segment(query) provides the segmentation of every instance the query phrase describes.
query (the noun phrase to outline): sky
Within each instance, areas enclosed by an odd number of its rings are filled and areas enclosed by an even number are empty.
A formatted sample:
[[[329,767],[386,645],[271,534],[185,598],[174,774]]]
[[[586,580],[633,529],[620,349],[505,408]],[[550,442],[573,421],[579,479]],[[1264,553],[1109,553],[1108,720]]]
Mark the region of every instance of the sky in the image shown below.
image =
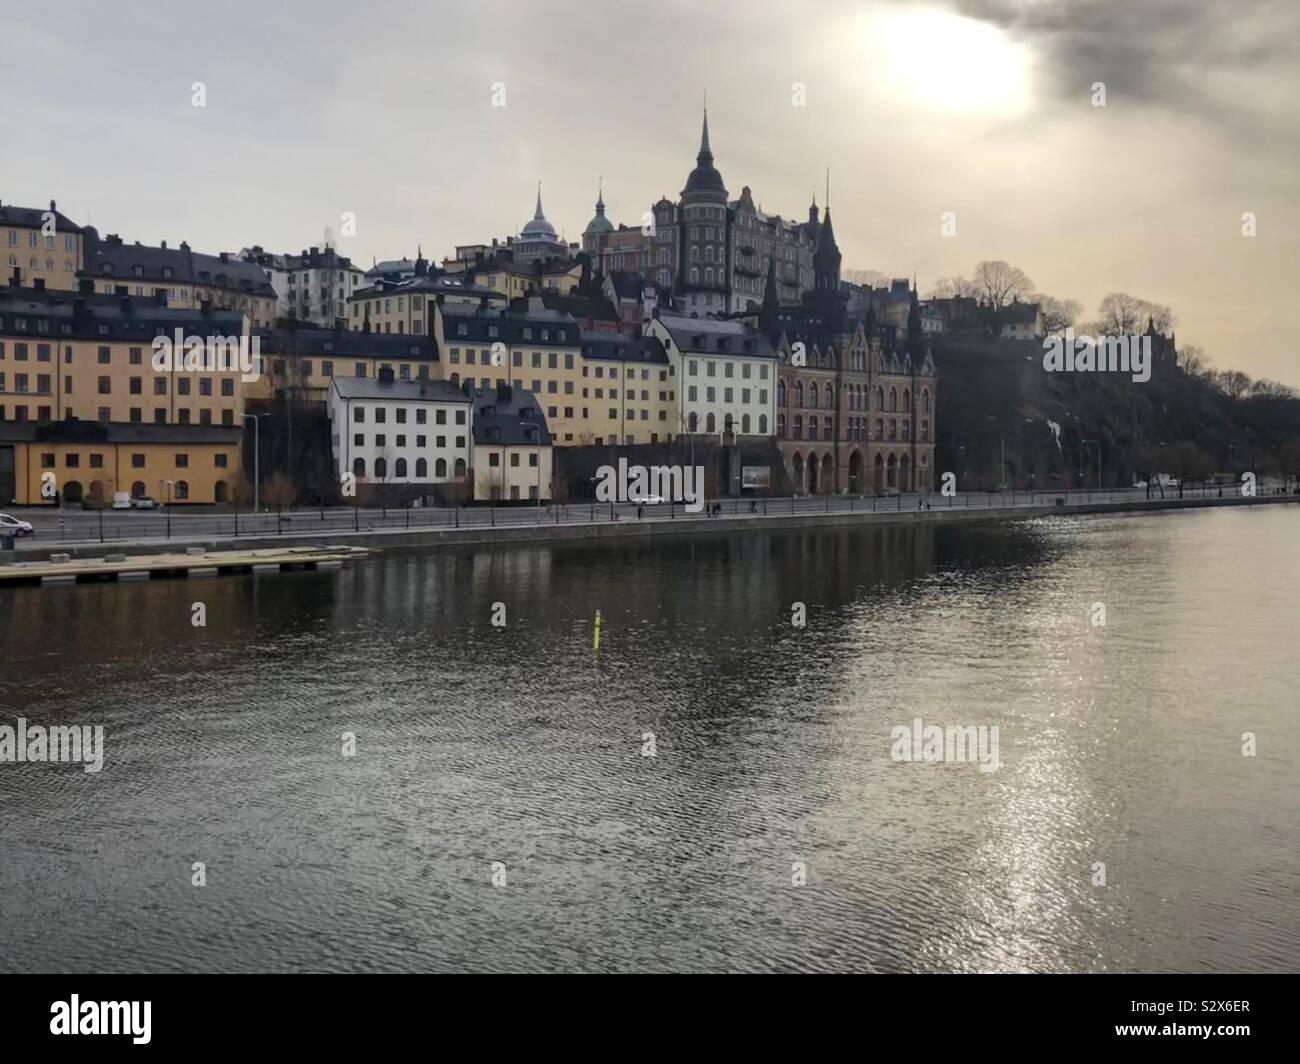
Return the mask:
[[[1214,365],[1300,385],[1290,328],[1297,292],[1300,153],[1300,5],[1291,0],[891,0],[872,2],[474,0],[343,3],[332,0],[16,4],[6,0],[0,42],[0,201],[43,207],[52,197],[72,220],[143,243],[181,242],[208,253],[256,244],[280,253],[320,244],[331,226],[339,249],[360,264],[422,252],[436,262],[461,245],[516,233],[532,215],[539,180],[547,218],[571,241],[581,240],[602,177],[608,217],[632,225],[661,194],[676,199],[694,162],[706,92],[714,158],[733,199],[746,185],[766,212],[804,219],[813,196],[825,204],[826,180],[844,267],[918,278],[923,293],[940,276],[971,273],[980,259],[1004,259],[1025,270],[1039,292],[1080,301],[1088,321],[1105,293],[1120,290],[1173,309],[1179,343],[1202,346]],[[207,106],[193,107],[194,82],[204,83]],[[356,235],[342,235],[343,213],[356,215]],[[1243,236],[1243,213],[1252,212],[1256,236]],[[944,235],[944,213],[955,215],[955,233]]]

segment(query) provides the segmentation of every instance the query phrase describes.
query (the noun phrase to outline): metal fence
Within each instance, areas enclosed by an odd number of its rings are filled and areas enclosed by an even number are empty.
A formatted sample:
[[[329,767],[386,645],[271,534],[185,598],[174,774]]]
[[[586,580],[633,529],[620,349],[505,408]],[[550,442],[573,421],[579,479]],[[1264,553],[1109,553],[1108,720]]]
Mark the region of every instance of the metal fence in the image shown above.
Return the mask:
[[[392,509],[342,508],[255,513],[233,511],[198,513],[171,510],[146,514],[108,511],[30,515],[36,527],[35,542],[43,545],[153,540],[256,537],[406,529],[410,530],[588,524],[605,522],[703,520],[716,516],[738,517],[949,509],[1001,511],[1020,508],[1097,504],[1146,501],[1146,489],[1118,489],[1102,491],[1017,491],[957,494],[829,495],[783,498],[729,498],[709,501],[700,511],[690,511],[681,502],[639,506],[633,503],[591,503]],[[1220,497],[1217,486],[1164,490],[1164,499]],[[1233,497],[1236,493],[1229,487],[1221,497]],[[1162,498],[1158,490],[1152,490],[1151,500]]]

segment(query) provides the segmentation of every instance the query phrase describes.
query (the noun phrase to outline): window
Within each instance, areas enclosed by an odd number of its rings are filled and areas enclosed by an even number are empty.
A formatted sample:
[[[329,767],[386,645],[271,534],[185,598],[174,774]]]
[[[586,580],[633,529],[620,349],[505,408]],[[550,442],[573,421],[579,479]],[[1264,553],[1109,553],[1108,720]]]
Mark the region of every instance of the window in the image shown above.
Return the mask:
[[[132,468],[145,468],[145,455],[141,453],[132,454]]]
[[[176,468],[188,468],[188,454],[184,453],[177,453],[175,456],[175,464]]]
[[[98,385],[97,389],[98,393],[104,395],[111,394],[111,378],[106,376],[102,376],[98,378]],[[165,384],[166,381],[161,382]]]

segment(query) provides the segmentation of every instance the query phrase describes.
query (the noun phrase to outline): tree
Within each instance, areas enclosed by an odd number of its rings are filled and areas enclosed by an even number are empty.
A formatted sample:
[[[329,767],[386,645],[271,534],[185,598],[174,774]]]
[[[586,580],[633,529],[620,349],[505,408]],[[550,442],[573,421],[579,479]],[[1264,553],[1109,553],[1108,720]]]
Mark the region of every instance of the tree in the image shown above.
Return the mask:
[[[974,273],[974,283],[980,297],[994,307],[1002,307],[1015,299],[1027,296],[1033,290],[1033,283],[1023,271],[1002,260],[984,260],[977,264]]]
[[[1029,296],[1029,302],[1040,304],[1044,330],[1048,335],[1063,333],[1067,327],[1073,327],[1082,309],[1081,304],[1072,299],[1060,300],[1042,293],[1036,293]]]
[[[1241,399],[1247,394],[1253,382],[1249,375],[1242,371],[1234,370],[1226,370],[1216,375],[1216,384],[1225,394],[1234,399]]]
[[[1196,345],[1187,345],[1181,350],[1177,352],[1177,364],[1187,375],[1199,377],[1209,375],[1210,360],[1201,347]]]
[[[263,502],[268,506],[281,510],[291,507],[296,500],[296,488],[288,476],[282,471],[277,470],[267,482],[261,493]]]
[[[1100,320],[1097,331],[1103,335],[1114,336],[1137,335],[1144,332],[1149,322],[1153,324],[1158,333],[1167,333],[1172,329],[1175,319],[1169,307],[1149,302],[1124,292],[1111,292],[1104,297],[1099,306]]]
[[[1279,382],[1264,378],[1260,378],[1252,382],[1248,390],[1249,396],[1256,398],[1279,399],[1290,399],[1295,398],[1295,393],[1291,388]]]
[[[962,276],[940,277],[935,283],[927,298],[932,299],[947,299],[963,297],[970,298],[977,297],[979,293],[977,285],[972,281]]]

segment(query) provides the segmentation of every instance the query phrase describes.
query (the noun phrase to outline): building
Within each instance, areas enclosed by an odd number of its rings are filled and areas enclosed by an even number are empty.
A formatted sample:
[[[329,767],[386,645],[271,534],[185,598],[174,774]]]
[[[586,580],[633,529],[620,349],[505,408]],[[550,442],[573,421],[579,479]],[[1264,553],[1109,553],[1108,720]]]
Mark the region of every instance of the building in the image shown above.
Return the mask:
[[[1011,303],[997,309],[991,314],[996,335],[1009,339],[1037,340],[1044,336],[1044,328],[1040,304],[1033,303],[1022,303],[1016,298]]]
[[[458,487],[467,483],[472,454],[472,405],[468,394],[444,380],[399,380],[390,369],[381,369],[378,377],[334,377],[331,383],[328,402],[332,453],[340,484],[346,483],[346,475],[354,476],[359,498],[365,497],[367,487],[394,485],[429,488],[428,493],[452,497]]]
[[[491,245],[468,245],[457,248],[457,257],[442,260],[443,275],[464,277],[468,283],[484,286],[511,299],[547,292],[570,294],[581,284],[583,265],[566,257],[520,261],[516,256],[517,241],[509,237],[505,242],[493,241]]]
[[[677,432],[676,378],[672,376],[668,357],[661,341],[656,336],[634,337],[602,330],[582,332],[583,380],[582,392],[585,431],[579,442],[632,445],[672,441]]]
[[[39,280],[46,289],[73,290],[77,289],[77,278],[85,263],[83,229],[58,211],[56,202],[51,199],[48,210],[21,207],[0,203],[0,247],[5,255],[6,268],[4,277],[17,280],[21,286],[34,287]]]
[[[136,243],[128,244],[115,234],[100,240],[92,226],[83,230],[86,249],[86,265],[79,277],[90,280],[100,294],[127,295],[137,298],[164,297],[170,307],[200,309],[207,304],[220,309],[236,310],[248,316],[254,327],[272,326],[277,314],[277,294],[263,267],[225,252],[215,256],[194,252],[186,242],[172,248],[164,241],[157,247]]]
[[[473,420],[474,446],[473,471],[475,499],[543,501],[552,497],[553,443],[546,420],[534,394],[502,383],[494,388],[479,388],[468,391],[474,405]]]
[[[377,378],[387,370],[400,382],[440,379],[437,345],[428,337],[328,329],[311,326],[284,325],[257,333],[263,358],[263,377],[246,392],[250,398],[264,399],[289,397],[300,401],[326,403],[333,380],[338,377]]]
[[[677,201],[663,197],[651,207],[653,227],[635,261],[647,279],[672,292],[675,308],[689,316],[721,315],[756,308],[762,298],[767,262],[776,258],[778,295],[784,302],[795,303],[813,286],[813,255],[820,223],[815,201],[805,222],[767,214],[756,204],[751,189],[744,187],[739,198],[731,200],[712,153],[706,112],[696,162]],[[629,233],[625,249],[615,242],[617,232],[595,232],[588,243],[605,258],[626,256],[636,243]],[[614,263],[614,268],[634,269],[631,261]]]
[[[422,253],[417,250],[417,258],[413,260],[408,258],[396,260],[372,261],[372,267],[365,272],[365,283],[372,284],[381,280],[396,282],[408,279],[415,276],[417,272],[417,264],[422,258]]]
[[[487,286],[474,283],[471,275],[429,275],[425,261],[420,259],[418,273],[399,281],[378,280],[370,286],[359,289],[349,298],[347,312],[348,328],[354,331],[404,335],[430,336],[434,303],[504,308],[508,300],[505,294]]]
[[[540,181],[539,183],[534,217],[525,224],[514,244],[514,261],[524,264],[547,259],[567,260],[572,257],[568,246],[545,217],[542,206]]]
[[[840,280],[841,259],[828,206],[818,230],[814,257],[814,289],[794,305],[779,299],[775,259],[770,260],[763,304],[751,317],[777,351],[781,366],[777,388],[776,432],[787,471],[801,493],[929,490],[933,483],[935,406],[937,383],[915,287],[908,288],[908,313],[904,327],[878,316],[876,299],[855,300]]]
[[[194,337],[220,339],[226,353],[249,335],[247,318],[237,312],[164,306],[161,298],[94,294],[90,280],[83,279],[81,292],[52,291],[43,287],[0,289],[0,420],[49,422],[74,417],[86,422],[241,427],[245,394],[257,384],[246,380],[238,363],[196,372],[177,366],[166,369],[154,368],[154,338]]]
[[[80,503],[84,501],[110,503],[115,492],[126,491],[134,498],[150,495],[166,504],[221,504],[231,502],[234,485],[240,481],[240,428],[141,423],[133,424],[88,422],[73,418],[45,423],[0,421],[0,505],[30,506]]]
[[[670,315],[661,312],[648,324],[647,335],[662,342],[669,362],[669,380],[675,383],[677,398],[673,415],[674,429],[678,433],[771,436],[775,430],[777,367],[776,350],[761,332],[738,321],[726,321]]]
[[[241,250],[240,260],[255,263],[263,269],[276,293],[276,318],[296,320],[331,328],[337,319],[347,317],[347,299],[366,284],[366,274],[346,257],[339,255],[333,247],[304,249],[299,255],[280,255],[266,253],[259,245]]]
[[[598,198],[595,205],[595,214],[583,233],[583,250],[594,267],[606,275],[619,271],[643,272],[650,267],[651,243],[649,227],[620,225],[615,226],[605,215],[606,206],[603,200],[603,185],[598,185]]]
[[[438,347],[441,377],[472,388],[491,387],[508,384],[518,391],[532,391],[545,415],[550,432],[558,444],[577,445],[591,440],[586,426],[592,403],[582,395],[585,385],[580,327],[570,314],[546,309],[540,296],[532,296],[525,305],[516,305],[514,309],[498,310],[489,307],[440,304],[435,306],[434,340]]]

